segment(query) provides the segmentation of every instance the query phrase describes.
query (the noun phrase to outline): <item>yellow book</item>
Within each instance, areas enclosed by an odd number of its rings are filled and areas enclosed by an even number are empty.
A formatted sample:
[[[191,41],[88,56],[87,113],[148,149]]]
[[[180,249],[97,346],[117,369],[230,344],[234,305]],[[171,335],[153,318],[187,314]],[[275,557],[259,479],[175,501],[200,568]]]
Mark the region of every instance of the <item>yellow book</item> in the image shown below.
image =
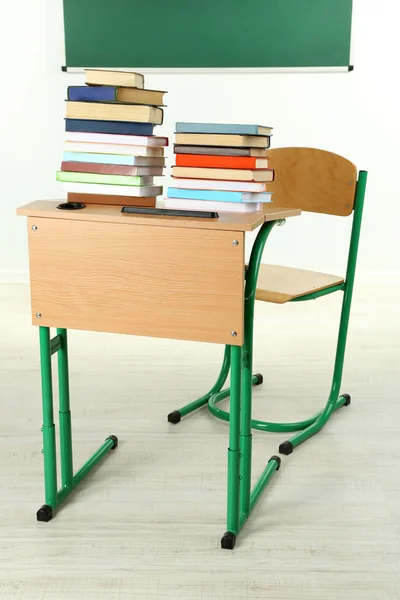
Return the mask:
[[[134,122],[151,123],[157,125],[161,124],[163,120],[163,113],[162,109],[151,106],[130,104],[119,104],[92,102],[79,102],[67,101],[67,107],[66,116],[70,119],[81,119],[96,120],[115,121]]]

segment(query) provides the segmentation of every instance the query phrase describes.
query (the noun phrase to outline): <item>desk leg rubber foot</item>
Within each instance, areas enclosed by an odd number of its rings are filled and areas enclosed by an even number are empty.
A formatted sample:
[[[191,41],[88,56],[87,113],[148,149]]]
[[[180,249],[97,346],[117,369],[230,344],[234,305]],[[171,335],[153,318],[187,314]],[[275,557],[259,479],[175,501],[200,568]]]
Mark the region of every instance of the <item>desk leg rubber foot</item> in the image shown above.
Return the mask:
[[[290,455],[293,451],[293,445],[290,441],[286,441],[282,443],[281,443],[279,447],[279,452],[284,455]]]
[[[221,540],[221,547],[222,549],[226,549],[233,550],[236,544],[236,536],[233,532],[227,531],[223,536]]]
[[[177,409],[169,414],[168,415],[168,422],[171,423],[176,424],[180,422],[181,420],[181,415],[179,411]]]
[[[273,460],[277,462],[277,466],[276,470],[278,471],[280,469],[281,463],[281,458],[279,456],[275,455],[272,455],[268,462],[272,461]]]
[[[37,511],[36,515],[38,521],[45,522],[49,522],[52,518],[52,512],[53,512],[52,508],[48,505],[44,505]]]
[[[116,449],[118,445],[118,438],[116,436],[112,435],[111,435],[107,437],[106,440],[110,439],[111,440],[114,442],[113,447],[112,445],[111,449]]]
[[[253,384],[256,386],[261,385],[263,382],[263,375],[261,373],[257,373],[253,376],[257,377],[257,382]]]
[[[351,396],[348,394],[341,394],[341,397],[344,397],[346,399],[344,405],[342,406],[346,406],[350,405],[351,401]]]

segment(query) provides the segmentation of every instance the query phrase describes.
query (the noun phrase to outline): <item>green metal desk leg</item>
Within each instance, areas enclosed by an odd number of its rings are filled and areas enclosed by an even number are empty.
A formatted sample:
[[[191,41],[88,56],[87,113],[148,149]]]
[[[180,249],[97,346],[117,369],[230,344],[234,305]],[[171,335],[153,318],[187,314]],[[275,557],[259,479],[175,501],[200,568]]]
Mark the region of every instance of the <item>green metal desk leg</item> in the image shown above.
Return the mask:
[[[61,473],[62,487],[73,488],[73,465],[72,440],[70,402],[69,389],[68,354],[67,337],[67,331],[64,329],[57,329],[57,333],[60,337],[60,348],[58,352],[59,393],[59,420],[60,442]]]
[[[42,388],[42,402],[43,424],[42,428],[43,436],[44,471],[45,493],[45,504],[38,510],[37,517],[40,520],[51,520],[52,510],[57,504],[57,480],[56,457],[55,429],[53,407],[52,375],[51,362],[50,333],[50,329],[46,327],[39,327],[40,345],[41,376]]]
[[[239,522],[240,518],[239,511],[239,491],[240,481],[239,474],[240,470],[239,466],[240,462],[240,438],[241,386],[242,364],[242,347],[236,346],[231,346],[231,375],[230,398],[230,423],[228,457],[227,509],[227,531],[221,539],[221,547],[227,549],[233,549],[236,542],[236,536],[239,531]]]
[[[84,464],[74,476],[73,471],[71,420],[69,390],[68,356],[67,333],[66,329],[57,329],[57,335],[50,340],[50,329],[46,327],[40,327],[40,350],[42,383],[43,431],[44,472],[45,486],[45,503],[37,512],[37,520],[46,522],[50,521],[53,515],[53,510],[60,505],[71,492],[104,456],[118,445],[118,439],[113,435],[109,436],[100,447]],[[55,431],[53,402],[51,356],[58,352],[59,403],[60,448],[62,488],[57,491],[57,473]]]
[[[253,331],[254,315],[254,309],[256,286],[263,249],[269,234],[276,222],[271,222],[263,225],[253,246],[246,278],[245,295],[244,330],[244,344],[242,348],[232,348],[231,382],[230,393],[230,449],[228,467],[228,530],[224,535],[221,541],[222,548],[233,549],[236,542],[236,536],[246,521],[265,487],[275,472],[279,469],[281,462],[280,457],[272,456],[252,491],[251,488],[252,446],[251,424],[252,416],[252,386],[257,380],[257,376],[252,375]],[[215,397],[225,395],[226,391],[215,394],[210,398],[209,403],[215,402]],[[239,468],[239,486],[236,484],[237,468]],[[239,453],[235,452],[237,447],[239,441]],[[237,510],[237,500],[239,500],[239,510]],[[236,520],[239,512],[239,522]],[[236,496],[239,488],[239,497]]]

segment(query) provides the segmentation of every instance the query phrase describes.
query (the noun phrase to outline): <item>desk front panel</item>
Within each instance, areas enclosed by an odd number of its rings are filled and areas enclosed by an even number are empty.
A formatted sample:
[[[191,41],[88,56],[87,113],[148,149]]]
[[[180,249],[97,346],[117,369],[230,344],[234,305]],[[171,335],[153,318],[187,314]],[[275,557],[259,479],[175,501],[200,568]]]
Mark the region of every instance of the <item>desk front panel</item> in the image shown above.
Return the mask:
[[[33,325],[170,338],[237,345],[243,344],[244,298],[244,232],[163,227],[30,217],[28,221],[32,314]]]

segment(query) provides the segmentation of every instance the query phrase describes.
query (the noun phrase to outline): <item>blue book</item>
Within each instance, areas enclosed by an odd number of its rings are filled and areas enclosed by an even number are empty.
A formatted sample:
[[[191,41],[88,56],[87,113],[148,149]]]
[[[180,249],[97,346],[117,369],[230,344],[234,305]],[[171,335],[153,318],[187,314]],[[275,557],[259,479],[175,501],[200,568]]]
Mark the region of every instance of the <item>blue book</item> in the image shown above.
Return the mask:
[[[167,195],[170,198],[178,198],[198,200],[204,200],[226,202],[257,202],[271,202],[272,194],[266,192],[256,193],[229,192],[210,190],[201,190],[185,189],[169,187]]]
[[[219,134],[242,135],[255,135],[270,136],[272,133],[272,128],[263,126],[247,124],[225,124],[203,123],[176,122],[176,133],[203,134]]]
[[[115,164],[120,165],[135,166],[137,158],[136,156],[123,155],[111,154],[89,153],[81,152],[63,152],[62,157],[63,162],[80,162],[104,164]]]
[[[112,121],[88,120],[80,119],[65,119],[65,131],[98,133],[115,134],[130,135],[140,135],[149,136],[153,135],[154,125],[147,123],[138,123],[134,122]]]
[[[67,90],[67,98],[71,101],[94,102],[115,102],[117,99],[116,94],[117,88],[114,86],[69,86]]]

